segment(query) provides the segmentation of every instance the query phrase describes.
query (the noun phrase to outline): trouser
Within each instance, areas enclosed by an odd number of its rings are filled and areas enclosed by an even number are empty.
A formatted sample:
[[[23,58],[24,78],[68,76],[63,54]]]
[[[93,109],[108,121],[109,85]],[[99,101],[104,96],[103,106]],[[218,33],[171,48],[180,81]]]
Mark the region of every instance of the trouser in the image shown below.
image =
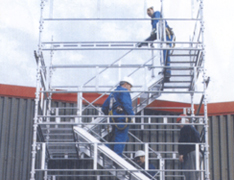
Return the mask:
[[[163,50],[163,55],[164,65],[166,66],[170,66],[170,55],[169,57],[170,51],[168,50]],[[152,34],[146,39],[144,40],[147,41],[153,41],[157,39],[157,35],[158,34],[154,33]],[[170,77],[171,75],[171,70],[168,68],[166,68],[165,71],[165,75],[166,77]],[[173,36],[172,35],[170,39],[167,35],[166,37],[167,42],[168,41],[172,41],[173,40]],[[147,46],[148,43],[141,43],[139,47],[143,46]],[[170,48],[172,45],[171,43],[168,44]]]
[[[184,161],[182,165],[182,168],[186,170],[195,170],[196,168],[196,153],[197,152],[193,151],[189,153],[188,153],[184,159]],[[186,180],[200,180],[200,172],[190,171],[186,171],[188,172],[184,172],[184,173]],[[200,168],[202,155],[200,152],[199,154],[199,160],[200,164],[199,166]]]
[[[112,142],[118,143],[113,145],[109,145],[107,146],[111,149],[117,154],[122,157],[123,156],[122,154],[125,147],[125,144],[121,144],[121,142],[127,142],[128,140],[128,133],[129,127],[128,125],[125,129],[121,130],[120,130],[114,126],[112,127],[115,128],[111,131],[114,131],[114,134],[111,141]]]

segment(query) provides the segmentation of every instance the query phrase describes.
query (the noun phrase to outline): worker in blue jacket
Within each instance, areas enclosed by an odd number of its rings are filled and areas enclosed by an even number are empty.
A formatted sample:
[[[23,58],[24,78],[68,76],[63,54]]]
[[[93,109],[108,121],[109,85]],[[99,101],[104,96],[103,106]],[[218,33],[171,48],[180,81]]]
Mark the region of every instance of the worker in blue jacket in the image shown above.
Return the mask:
[[[138,150],[135,154],[134,161],[143,169],[145,169],[145,152],[141,150]],[[152,178],[154,177],[156,173],[156,169],[154,165],[149,163],[148,165],[148,169],[150,170],[146,171],[142,171],[147,177]]]
[[[110,94],[102,106],[102,110],[105,115],[134,115],[133,109],[132,106],[132,102],[131,97],[129,91],[131,91],[132,85],[133,83],[131,78],[129,77],[124,77],[122,81],[121,80],[119,85],[115,90],[115,91]],[[124,149],[125,145],[126,144],[121,144],[121,142],[127,142],[128,140],[128,135],[129,125],[125,124],[131,122],[131,118],[123,117],[119,117],[113,118],[113,116],[110,120],[115,123],[117,123],[112,126],[113,137],[111,141],[115,142],[120,144],[114,144],[113,146],[109,145],[108,147],[118,154],[118,155],[122,157],[122,153]],[[122,92],[117,92],[120,91]]]
[[[156,18],[161,18],[161,13],[158,11],[154,11],[153,7],[149,7],[147,10],[147,12],[148,16],[152,18],[151,22],[152,28],[152,30],[150,36],[144,41],[153,41],[157,39],[157,23],[160,21],[157,19],[153,19]],[[167,21],[165,21],[166,35],[166,41],[170,41],[175,40],[174,32],[172,30],[167,23]],[[169,66],[170,66],[170,55],[169,57],[170,51],[168,50],[163,50],[164,64],[164,65]],[[169,82],[170,81],[171,71],[169,68],[166,68],[165,73],[165,77],[164,81],[167,82]],[[147,43],[139,43],[137,47],[146,46],[149,44]],[[172,47],[172,43],[168,43],[169,47]],[[152,43],[151,46],[153,46]]]

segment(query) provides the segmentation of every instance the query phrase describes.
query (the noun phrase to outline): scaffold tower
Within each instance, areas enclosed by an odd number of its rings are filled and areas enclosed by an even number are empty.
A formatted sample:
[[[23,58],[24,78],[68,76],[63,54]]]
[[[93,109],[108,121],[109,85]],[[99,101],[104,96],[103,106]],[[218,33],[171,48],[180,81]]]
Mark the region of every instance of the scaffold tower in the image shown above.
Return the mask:
[[[31,173],[31,180],[91,179],[100,180],[124,179],[129,180],[145,180],[149,179],[166,180],[181,180],[185,178],[179,162],[178,143],[179,130],[176,121],[180,114],[187,114],[191,124],[200,132],[201,143],[196,143],[196,170],[186,170],[198,172],[201,180],[209,180],[209,146],[208,141],[207,88],[209,80],[206,74],[205,63],[203,0],[154,0],[150,2],[146,0],[81,0],[77,1],[51,0],[41,0],[40,6],[39,37],[38,49],[34,53],[37,65],[37,80],[33,134]],[[125,148],[122,158],[106,146],[115,143],[107,141],[111,130],[111,125],[115,124],[109,119],[115,115],[104,115],[101,109],[102,104],[109,94],[114,91],[123,77],[131,77],[134,81],[131,96],[134,115],[128,116],[134,121],[126,123],[129,127],[129,141],[125,143]],[[144,41],[151,30],[151,18],[147,17],[146,10],[152,4],[161,14],[160,18],[154,18],[158,21],[155,41]],[[190,106],[182,107],[159,107],[151,104],[160,99],[172,100],[176,99],[189,101]],[[143,150],[145,154],[145,169],[140,168],[133,159],[136,150]],[[166,22],[172,27],[176,37],[175,41],[168,41],[166,37]],[[148,161],[156,166],[156,174],[151,177]],[[204,152],[201,160],[199,157],[199,147]],[[198,99],[200,106],[195,110],[195,103]],[[170,78],[166,73],[169,69],[171,73]],[[72,102],[71,98],[75,98],[76,102]],[[204,111],[200,112],[201,107]]]

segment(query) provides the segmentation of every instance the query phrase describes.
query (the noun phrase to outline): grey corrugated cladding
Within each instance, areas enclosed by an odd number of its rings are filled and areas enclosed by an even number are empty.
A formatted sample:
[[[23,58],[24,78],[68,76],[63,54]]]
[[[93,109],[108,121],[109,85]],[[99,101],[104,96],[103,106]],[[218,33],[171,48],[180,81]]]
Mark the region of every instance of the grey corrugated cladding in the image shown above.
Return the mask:
[[[30,162],[31,155],[32,133],[34,106],[34,100],[30,99],[24,99],[5,97],[0,97],[0,108],[1,112],[0,121],[0,135],[1,139],[0,146],[0,180],[24,180],[29,179],[30,172],[30,168],[31,160]]]
[[[0,97],[0,180],[30,180],[31,158],[32,133],[34,110],[34,99],[28,99],[8,97]],[[234,131],[234,115],[223,115],[221,116],[215,116],[209,117],[209,131],[210,153],[210,180],[230,180],[234,179]],[[160,142],[173,141],[177,142],[178,132],[162,132],[148,131],[143,133],[139,132],[137,134],[145,141],[153,141]],[[162,146],[155,146],[155,150],[176,150],[176,146],[171,146],[166,149]],[[168,165],[168,168],[178,167],[178,162],[174,162]],[[75,104],[67,103],[62,103],[64,107],[72,106]],[[128,147],[129,149],[134,151],[136,147]],[[163,119],[154,119],[152,121],[160,121]],[[40,174],[36,179],[42,179]],[[39,155],[36,162],[39,162],[40,157]],[[152,126],[148,127],[152,129]],[[168,126],[167,128],[173,128]]]

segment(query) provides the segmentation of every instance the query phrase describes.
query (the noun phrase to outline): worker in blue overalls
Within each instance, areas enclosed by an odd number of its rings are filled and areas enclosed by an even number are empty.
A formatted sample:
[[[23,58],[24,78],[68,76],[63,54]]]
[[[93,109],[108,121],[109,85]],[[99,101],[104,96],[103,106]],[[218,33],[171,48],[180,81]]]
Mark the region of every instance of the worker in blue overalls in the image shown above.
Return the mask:
[[[152,19],[155,18],[161,18],[161,13],[158,11],[154,11],[153,7],[149,7],[147,10],[147,12],[148,16],[152,18],[151,22],[152,28],[152,30],[150,36],[144,41],[153,41],[157,39],[157,23],[160,21],[157,19]],[[166,41],[170,41],[175,40],[175,36],[174,33],[167,23],[167,21],[165,21],[166,40]],[[169,66],[170,66],[170,55],[169,57],[170,51],[164,50],[163,49],[164,65]],[[165,72],[165,76],[164,81],[169,83],[171,75],[171,70],[168,68],[166,68]],[[138,43],[137,47],[146,46],[149,44],[147,43]],[[169,47],[175,46],[171,44],[173,43],[168,43]],[[153,47],[152,43],[151,46]]]
[[[115,89],[115,91],[111,93],[105,101],[102,107],[102,110],[105,115],[134,115],[134,114],[132,107],[132,103],[131,98],[129,91],[131,91],[132,86],[133,82],[131,78],[129,77],[124,77],[120,82],[119,86]],[[125,124],[131,122],[131,118],[127,117],[119,117],[113,118],[114,117],[110,118],[111,122],[116,123],[112,127],[113,136],[111,141],[119,144],[109,145],[107,146],[120,156],[122,157],[123,149],[124,151],[125,144],[121,144],[121,142],[127,142],[128,140],[128,135],[129,125]]]

